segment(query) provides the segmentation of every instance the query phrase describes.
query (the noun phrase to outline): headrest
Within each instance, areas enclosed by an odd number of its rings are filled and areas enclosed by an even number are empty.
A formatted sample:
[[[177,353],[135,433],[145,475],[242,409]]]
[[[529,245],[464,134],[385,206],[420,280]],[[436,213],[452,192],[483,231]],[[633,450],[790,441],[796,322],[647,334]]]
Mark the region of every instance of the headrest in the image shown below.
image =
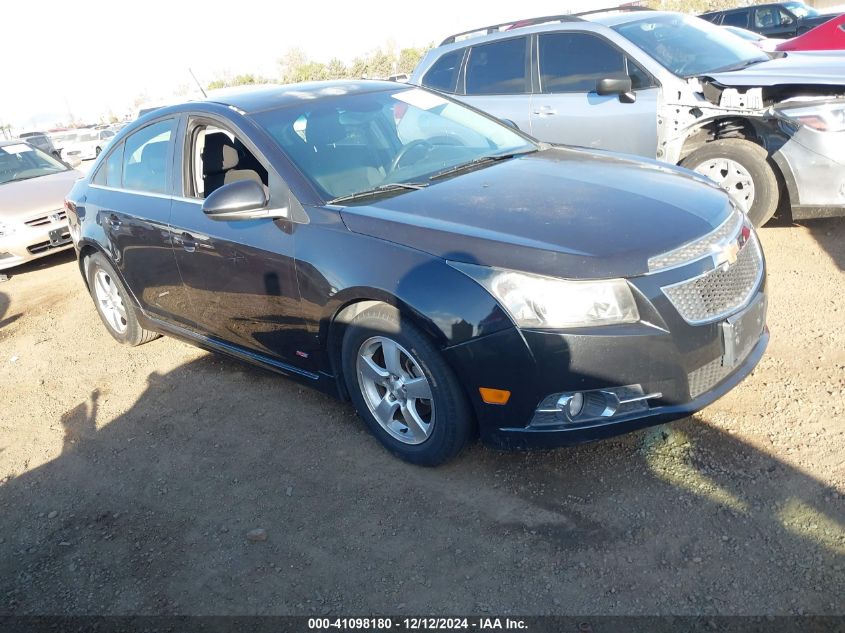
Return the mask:
[[[168,149],[168,141],[160,141],[153,143],[149,143],[144,146],[141,157],[141,162],[149,167],[151,171],[159,173],[166,171],[166,160]]]
[[[340,123],[339,116],[339,112],[335,109],[331,108],[324,111],[315,111],[308,117],[305,130],[306,140],[311,144],[318,147],[333,144],[347,136],[346,128]]]
[[[239,161],[239,156],[230,137],[221,131],[205,135],[205,145],[202,153],[203,165],[203,174],[210,174],[222,172],[233,168],[237,166]]]

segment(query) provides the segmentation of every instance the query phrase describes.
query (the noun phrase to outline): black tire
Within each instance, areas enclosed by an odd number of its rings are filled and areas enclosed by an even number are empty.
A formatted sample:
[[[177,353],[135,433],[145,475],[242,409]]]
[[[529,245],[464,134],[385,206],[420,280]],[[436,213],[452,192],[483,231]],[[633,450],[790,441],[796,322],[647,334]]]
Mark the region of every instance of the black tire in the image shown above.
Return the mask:
[[[776,176],[770,164],[767,151],[759,145],[750,141],[739,139],[721,139],[706,144],[693,152],[682,161],[681,165],[691,170],[698,171],[697,167],[710,160],[725,158],[740,164],[750,174],[754,187],[754,198],[747,214],[754,226],[759,227],[765,224],[774,214],[778,206],[780,190]],[[705,171],[698,172],[707,175]]]
[[[346,329],[342,347],[342,367],[345,383],[355,408],[371,431],[386,448],[401,459],[417,465],[435,466],[454,458],[469,441],[474,431],[474,423],[469,404],[457,379],[429,338],[391,306],[382,304],[368,309],[355,317]],[[405,349],[421,369],[430,385],[435,414],[433,426],[428,437],[420,444],[407,444],[394,438],[384,429],[370,410],[359,382],[357,367],[358,354],[363,344],[375,336],[390,339]]]
[[[106,257],[101,253],[96,253],[86,258],[85,267],[89,290],[98,313],[107,330],[118,342],[131,346],[137,346],[151,341],[160,336],[160,334],[142,328],[138,320],[136,308],[119,277]],[[110,323],[98,298],[95,288],[96,276],[100,270],[106,275],[120,297],[125,313],[125,329],[121,332]]]

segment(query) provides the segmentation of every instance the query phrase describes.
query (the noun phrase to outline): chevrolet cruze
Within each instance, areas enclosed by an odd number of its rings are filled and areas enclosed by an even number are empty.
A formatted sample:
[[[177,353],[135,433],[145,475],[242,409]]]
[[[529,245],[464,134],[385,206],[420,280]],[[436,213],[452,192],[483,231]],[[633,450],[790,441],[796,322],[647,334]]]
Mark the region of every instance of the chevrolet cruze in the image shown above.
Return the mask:
[[[607,153],[541,144],[477,110],[423,89],[384,82],[333,82],[258,89],[215,102],[195,102],[156,110],[121,131],[65,202],[81,271],[106,329],[120,342],[138,346],[162,333],[260,365],[351,401],[372,432],[392,452],[413,463],[434,465],[453,457],[476,435],[497,448],[556,446],[587,441],[687,416],[723,395],[754,369],[767,343],[764,257],[754,229],[726,193],[691,171]]]

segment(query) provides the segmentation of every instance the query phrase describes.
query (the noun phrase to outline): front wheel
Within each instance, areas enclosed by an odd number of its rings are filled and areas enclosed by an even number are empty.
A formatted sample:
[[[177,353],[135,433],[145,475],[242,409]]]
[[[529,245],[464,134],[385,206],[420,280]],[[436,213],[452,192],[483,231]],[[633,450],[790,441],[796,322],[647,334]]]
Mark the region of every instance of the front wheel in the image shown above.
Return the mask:
[[[124,344],[135,346],[148,342],[158,337],[157,333],[142,328],[138,321],[136,309],[113,267],[103,254],[95,253],[86,259],[86,273],[90,292],[100,317],[112,337]]]
[[[708,177],[729,193],[755,226],[759,227],[766,223],[774,214],[777,208],[779,197],[779,188],[776,176],[768,161],[768,153],[764,148],[750,141],[739,139],[721,139],[706,144],[693,152],[682,161],[681,165]]]
[[[347,388],[356,409],[371,431],[385,447],[399,457],[414,464],[430,466],[441,464],[457,455],[471,437],[473,426],[471,411],[465,396],[454,374],[430,340],[416,327],[401,316],[397,309],[387,305],[379,305],[360,313],[347,327],[342,346],[342,367]]]

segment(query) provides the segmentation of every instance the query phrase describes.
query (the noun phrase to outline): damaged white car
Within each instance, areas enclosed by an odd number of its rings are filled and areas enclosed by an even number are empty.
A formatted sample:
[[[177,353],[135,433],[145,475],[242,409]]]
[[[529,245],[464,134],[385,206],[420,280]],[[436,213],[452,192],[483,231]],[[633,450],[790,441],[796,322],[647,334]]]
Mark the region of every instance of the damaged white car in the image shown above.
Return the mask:
[[[577,16],[551,16],[491,26],[451,36],[424,58],[412,75],[411,82],[444,92],[505,120],[543,141],[626,152],[682,165],[706,175],[728,191],[758,227],[770,219],[783,199],[795,219],[845,215],[845,56],[838,53],[767,53],[702,19],[676,13],[639,10],[607,13],[591,12],[589,19]]]

